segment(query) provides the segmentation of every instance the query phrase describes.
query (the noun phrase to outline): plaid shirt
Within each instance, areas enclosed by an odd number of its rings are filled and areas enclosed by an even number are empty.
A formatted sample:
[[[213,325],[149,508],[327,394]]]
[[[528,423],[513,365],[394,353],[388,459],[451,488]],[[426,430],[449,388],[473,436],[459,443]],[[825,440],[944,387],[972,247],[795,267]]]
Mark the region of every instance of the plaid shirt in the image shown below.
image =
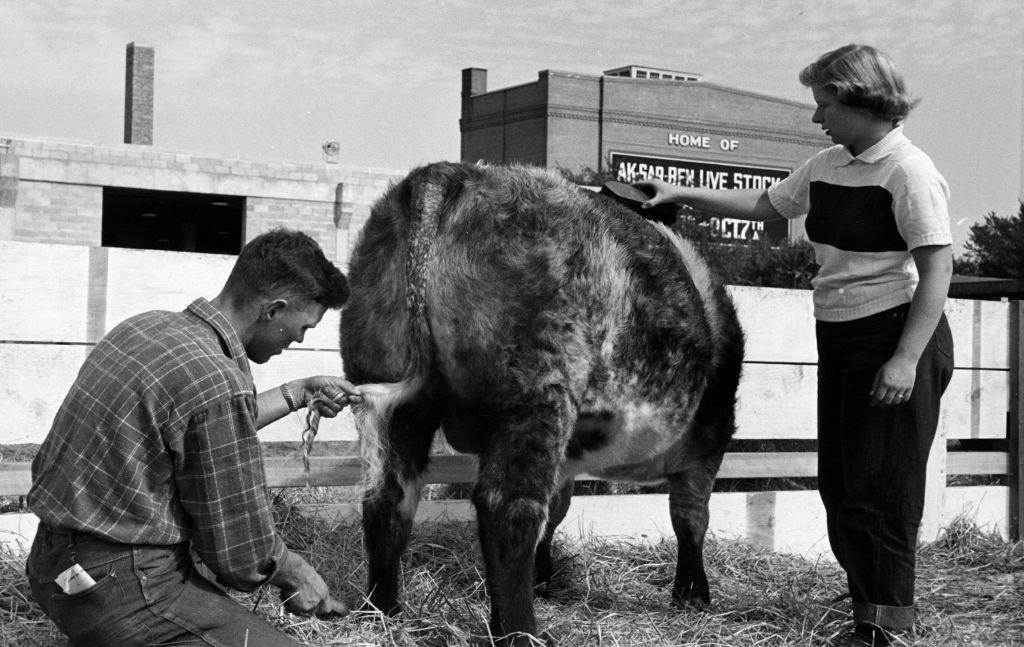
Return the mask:
[[[45,524],[79,530],[121,543],[166,545],[189,541],[202,561],[229,587],[250,591],[272,575],[284,554],[285,547],[275,530],[267,496],[261,452],[256,433],[256,398],[249,365],[238,334],[228,320],[205,299],[197,299],[183,312],[154,311],[131,317],[110,331],[89,354],[32,464],[33,485],[28,497],[29,507]]]

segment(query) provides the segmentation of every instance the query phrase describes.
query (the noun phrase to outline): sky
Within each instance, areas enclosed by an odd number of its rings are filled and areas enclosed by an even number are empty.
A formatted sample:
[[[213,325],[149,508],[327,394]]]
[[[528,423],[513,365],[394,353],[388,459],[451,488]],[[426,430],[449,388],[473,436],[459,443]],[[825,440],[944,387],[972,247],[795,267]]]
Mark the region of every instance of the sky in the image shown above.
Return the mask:
[[[906,122],[905,134],[930,155],[950,185],[954,248],[959,254],[969,226],[991,211],[1003,216],[1017,213],[1022,192],[1022,92],[1024,3],[1019,0],[855,0],[691,0],[684,2],[621,0],[487,2],[464,0],[403,1],[321,0],[187,2],[183,0],[0,0],[0,135],[72,139],[106,146],[123,143],[125,45],[133,41],[155,48],[154,145],[164,149],[232,158],[323,163],[321,144],[329,139],[340,142],[340,164],[403,171],[422,163],[459,157],[461,70],[470,66],[488,69],[488,90],[535,81],[540,70],[595,74],[630,63],[700,73],[711,83],[811,104],[810,92],[797,81],[798,71],[826,51],[851,42],[870,44],[890,53],[904,73],[911,91],[923,101]]]

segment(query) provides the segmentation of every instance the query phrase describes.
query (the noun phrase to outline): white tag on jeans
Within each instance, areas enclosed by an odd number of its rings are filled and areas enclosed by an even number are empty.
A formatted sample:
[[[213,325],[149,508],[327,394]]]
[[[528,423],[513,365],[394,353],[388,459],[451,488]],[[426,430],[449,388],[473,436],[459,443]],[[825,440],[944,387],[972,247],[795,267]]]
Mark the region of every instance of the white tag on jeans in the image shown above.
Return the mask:
[[[54,581],[58,584],[65,594],[74,594],[88,589],[96,584],[92,577],[78,564],[76,563],[58,575]]]

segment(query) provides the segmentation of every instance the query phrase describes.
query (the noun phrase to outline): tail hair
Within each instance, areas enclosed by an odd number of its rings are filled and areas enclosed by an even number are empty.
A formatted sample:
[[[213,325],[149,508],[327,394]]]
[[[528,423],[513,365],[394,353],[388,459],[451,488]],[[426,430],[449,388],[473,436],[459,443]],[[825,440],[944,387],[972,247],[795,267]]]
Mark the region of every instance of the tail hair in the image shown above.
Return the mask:
[[[362,472],[359,484],[366,498],[376,498],[382,491],[384,478],[391,456],[388,434],[391,418],[398,406],[409,400],[412,395],[418,391],[420,379],[407,378],[395,383],[365,384],[357,386],[363,397],[362,402],[352,405],[351,409],[358,434]]]

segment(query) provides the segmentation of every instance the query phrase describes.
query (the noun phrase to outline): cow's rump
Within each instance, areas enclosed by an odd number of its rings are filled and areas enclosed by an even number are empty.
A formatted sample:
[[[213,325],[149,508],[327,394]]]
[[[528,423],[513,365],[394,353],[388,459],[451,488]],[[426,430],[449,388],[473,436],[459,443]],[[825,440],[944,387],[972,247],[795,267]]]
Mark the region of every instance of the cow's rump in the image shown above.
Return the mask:
[[[480,522],[496,631],[534,630],[528,585],[495,569],[508,567],[508,542],[521,547],[517,558],[532,564],[538,537],[543,551],[564,506],[556,505],[563,483],[580,472],[634,480],[669,480],[673,519],[688,564],[677,574],[676,597],[708,597],[700,554],[711,484],[733,427],[734,400],[742,356],[743,339],[728,295],[692,247],[664,226],[650,223],[607,198],[583,191],[544,169],[442,163],[416,169],[376,203],[352,256],[349,278],[351,297],[342,314],[342,350],[347,378],[356,383],[382,383],[381,397],[370,396],[357,422],[373,470],[365,508],[367,541],[407,526],[433,434],[440,426],[454,448],[479,454],[481,469],[474,496]],[[370,545],[372,603],[382,606],[397,604],[397,582],[392,579],[394,545],[378,554]]]

